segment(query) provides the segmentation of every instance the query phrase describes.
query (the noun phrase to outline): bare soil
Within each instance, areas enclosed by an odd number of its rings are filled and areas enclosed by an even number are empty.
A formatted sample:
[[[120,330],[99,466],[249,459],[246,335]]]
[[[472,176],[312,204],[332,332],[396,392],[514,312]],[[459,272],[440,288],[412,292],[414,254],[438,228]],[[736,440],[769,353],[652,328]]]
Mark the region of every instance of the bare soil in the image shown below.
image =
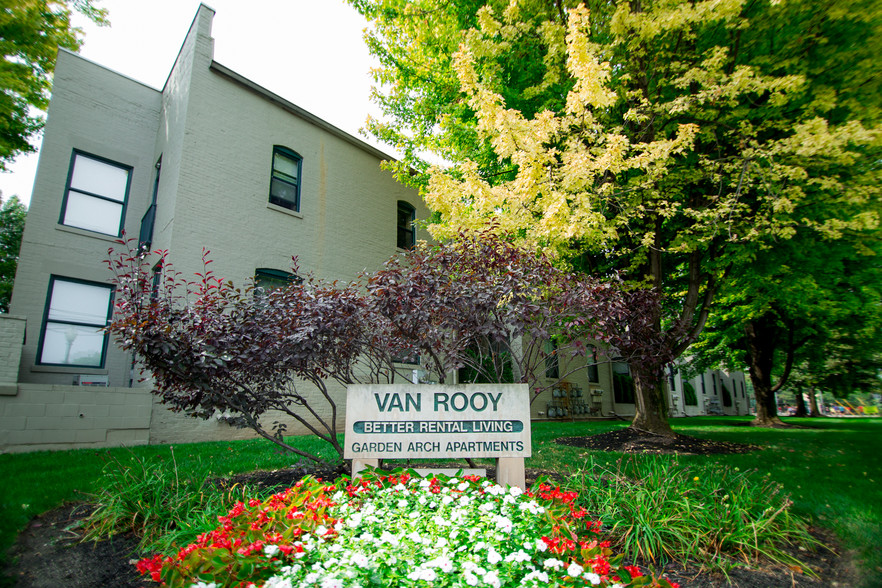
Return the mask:
[[[15,586],[19,588],[150,588],[158,585],[135,572],[134,561],[138,559],[137,538],[130,534],[120,535],[101,542],[82,542],[78,527],[91,508],[88,504],[66,504],[36,517],[20,535],[11,550],[5,582],[0,579],[0,586]],[[685,588],[704,588],[730,586],[737,588],[786,588],[857,587],[859,578],[852,554],[844,552],[831,532],[813,528],[813,533],[825,548],[815,552],[794,551],[806,567],[789,567],[760,561],[732,569],[727,577],[709,573],[695,566],[672,563],[659,570]],[[714,442],[682,436],[671,438],[642,434],[628,428],[596,436],[561,438],[557,442],[568,445],[608,451],[697,454],[739,453],[756,450],[754,446]],[[266,488],[291,485],[308,473],[332,480],[340,469],[310,470],[301,467],[282,470],[252,472],[215,482],[221,486],[247,482]],[[559,477],[556,471],[527,470],[528,484],[540,476]],[[488,476],[494,476],[493,468],[488,468]]]

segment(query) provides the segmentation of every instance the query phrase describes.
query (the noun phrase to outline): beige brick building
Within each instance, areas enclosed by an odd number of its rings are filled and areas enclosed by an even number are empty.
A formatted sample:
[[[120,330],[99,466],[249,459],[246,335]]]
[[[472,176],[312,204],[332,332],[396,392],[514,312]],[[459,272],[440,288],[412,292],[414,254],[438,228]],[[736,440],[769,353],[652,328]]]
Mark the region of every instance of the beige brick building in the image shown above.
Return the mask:
[[[111,277],[102,260],[120,235],[137,236],[155,249],[169,250],[176,270],[190,276],[201,269],[202,248],[210,249],[214,273],[242,285],[253,279],[284,279],[295,254],[302,269],[320,278],[348,281],[364,270],[376,269],[402,246],[427,236],[411,219],[425,219],[429,214],[417,192],[401,185],[379,165],[388,156],[214,61],[211,28],[214,10],[201,5],[163,88],[157,90],[64,50],[58,55],[54,85],[9,314],[0,316],[0,452],[240,438],[252,433],[230,427],[221,419],[199,421],[171,413],[159,404],[140,380],[131,354],[121,352],[101,331],[112,311]],[[627,387],[627,367],[600,356],[569,376],[567,393],[548,391],[532,404],[533,418],[564,418],[634,414]],[[680,414],[706,413],[703,397],[700,408],[681,404]]]
[[[168,249],[176,270],[188,276],[201,269],[202,248],[210,249],[215,274],[243,285],[253,278],[279,279],[289,270],[295,254],[302,269],[320,278],[349,280],[365,269],[376,269],[398,249],[399,241],[426,238],[418,226],[400,235],[399,218],[425,218],[428,213],[416,191],[398,184],[379,164],[390,157],[213,61],[212,9],[201,5],[163,89],[155,89],[68,52],[59,52],[54,86],[10,310],[0,321],[0,450],[24,450],[237,437],[246,434],[219,421],[201,422],[171,414],[156,403],[133,369],[133,357],[117,349],[100,330],[111,313],[110,273],[103,267],[108,248],[124,233],[151,242],[151,249]]]

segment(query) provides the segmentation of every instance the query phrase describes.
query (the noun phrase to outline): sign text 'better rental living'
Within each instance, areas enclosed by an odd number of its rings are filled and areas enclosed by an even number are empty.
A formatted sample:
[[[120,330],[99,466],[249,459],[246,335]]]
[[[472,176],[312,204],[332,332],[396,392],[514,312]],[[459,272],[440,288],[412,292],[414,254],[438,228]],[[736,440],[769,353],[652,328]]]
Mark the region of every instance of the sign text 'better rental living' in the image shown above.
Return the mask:
[[[348,387],[344,457],[350,459],[393,458],[530,457],[529,388],[524,384],[480,384],[451,386],[401,384],[397,385],[357,385]]]

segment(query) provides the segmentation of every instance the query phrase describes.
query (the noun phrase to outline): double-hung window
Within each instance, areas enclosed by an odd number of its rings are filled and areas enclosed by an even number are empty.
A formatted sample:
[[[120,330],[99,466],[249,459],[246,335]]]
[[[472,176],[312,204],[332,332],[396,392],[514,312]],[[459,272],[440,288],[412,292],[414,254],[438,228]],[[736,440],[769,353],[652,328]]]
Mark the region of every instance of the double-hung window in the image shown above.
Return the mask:
[[[414,229],[415,213],[415,209],[412,205],[405,201],[398,201],[397,206],[397,247],[403,249],[410,249],[414,247],[415,243],[415,233]]]
[[[112,287],[105,284],[51,276],[48,297],[40,340],[38,358],[38,364],[100,368],[104,366],[108,336],[102,329],[107,325],[112,309]]]
[[[279,146],[275,146],[273,152],[271,184],[270,189],[269,202],[296,212],[300,212],[300,182],[302,158],[292,150]]]
[[[74,150],[72,157],[60,220],[61,224],[117,237],[121,235],[125,213],[126,203],[131,181],[132,167]]]
[[[257,268],[255,272],[254,285],[254,292],[256,296],[261,297],[275,290],[286,288],[291,284],[301,282],[302,278],[293,273],[275,269],[267,268]]]

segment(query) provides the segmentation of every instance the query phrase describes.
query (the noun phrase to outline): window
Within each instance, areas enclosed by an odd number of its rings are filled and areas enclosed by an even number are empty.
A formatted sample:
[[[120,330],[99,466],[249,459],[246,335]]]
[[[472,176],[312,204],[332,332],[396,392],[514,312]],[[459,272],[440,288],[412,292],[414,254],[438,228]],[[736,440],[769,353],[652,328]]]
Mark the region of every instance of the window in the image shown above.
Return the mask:
[[[545,342],[545,351],[546,355],[545,362],[545,377],[551,379],[559,379],[559,358],[557,352],[557,346],[554,341],[550,340]]]
[[[72,158],[60,220],[60,224],[119,237],[121,232],[131,177],[131,167],[76,151],[74,151]]]
[[[38,363],[46,365],[63,365],[100,368],[104,365],[108,336],[103,332],[111,313],[113,288],[107,285],[52,276],[50,280],[48,299],[39,346]]]
[[[702,393],[705,397],[707,394],[705,376],[703,373],[700,378],[701,378],[701,385]]]
[[[720,383],[722,391],[722,396],[723,406],[727,407],[731,407],[733,402],[731,393],[728,387],[724,381],[720,377]]]
[[[668,371],[670,391],[672,392],[676,391],[676,374],[677,372],[673,366],[669,366]]]
[[[591,383],[599,383],[600,381],[599,375],[597,346],[589,345],[587,350],[588,360],[587,373],[588,381]]]
[[[683,381],[684,395],[684,404],[687,406],[697,406],[698,404],[697,397],[695,389],[692,384],[688,381]]]
[[[415,243],[415,233],[414,229],[415,209],[412,205],[404,201],[398,201],[397,210],[397,248],[410,249],[414,247]]]
[[[152,303],[158,300],[162,283],[162,271],[163,267],[162,260],[152,267],[151,288],[151,294],[150,299]]]
[[[256,295],[261,296],[274,290],[285,288],[291,283],[300,282],[301,278],[290,272],[268,268],[258,268],[255,272],[254,282]]]
[[[271,185],[270,189],[269,202],[296,212],[300,211],[300,179],[302,158],[294,152],[281,146],[275,146],[273,152]]]
[[[613,377],[614,399],[615,403],[632,404],[635,402],[635,387],[633,378],[630,374],[630,370],[628,364],[623,362],[614,362],[612,366],[613,368]]]

